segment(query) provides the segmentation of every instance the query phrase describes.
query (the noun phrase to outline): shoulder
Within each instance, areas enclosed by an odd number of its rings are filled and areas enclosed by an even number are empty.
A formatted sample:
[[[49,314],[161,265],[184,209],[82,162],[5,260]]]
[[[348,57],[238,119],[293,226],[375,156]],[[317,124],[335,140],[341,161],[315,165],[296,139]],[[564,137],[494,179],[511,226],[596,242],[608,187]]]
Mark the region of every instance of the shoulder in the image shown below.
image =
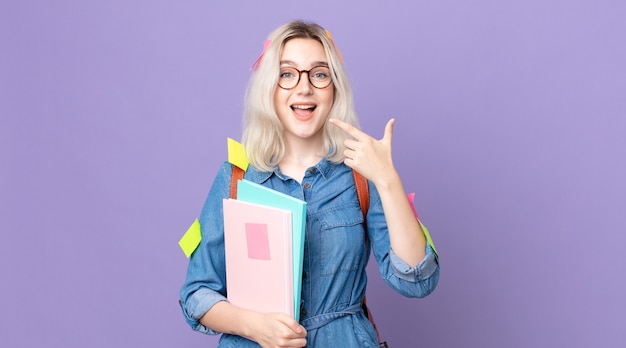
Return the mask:
[[[232,174],[233,169],[232,168],[232,164],[227,161],[224,161],[220,166],[215,176],[214,181],[214,182],[221,183],[229,181]]]
[[[260,171],[250,164],[244,174],[245,179],[256,183],[261,184],[266,181],[273,175],[276,173],[274,172]]]
[[[214,177],[211,188],[211,193],[217,196],[223,196],[228,193],[230,180],[232,173],[232,165],[227,160],[221,164]]]
[[[247,180],[257,183],[261,184],[272,176],[275,172],[270,172],[260,171],[251,165],[249,165],[245,171],[243,177]],[[221,166],[214,180],[222,185],[228,182],[232,179],[233,173],[233,169],[234,165],[228,161],[224,161]]]

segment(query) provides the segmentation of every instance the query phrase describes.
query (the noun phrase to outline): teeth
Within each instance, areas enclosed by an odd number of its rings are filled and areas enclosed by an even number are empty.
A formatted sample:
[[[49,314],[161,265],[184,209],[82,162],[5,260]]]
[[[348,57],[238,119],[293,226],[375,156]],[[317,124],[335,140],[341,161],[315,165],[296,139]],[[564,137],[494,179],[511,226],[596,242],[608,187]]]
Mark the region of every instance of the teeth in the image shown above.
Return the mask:
[[[292,108],[301,109],[305,110],[308,109],[312,109],[315,107],[312,105],[293,105]]]

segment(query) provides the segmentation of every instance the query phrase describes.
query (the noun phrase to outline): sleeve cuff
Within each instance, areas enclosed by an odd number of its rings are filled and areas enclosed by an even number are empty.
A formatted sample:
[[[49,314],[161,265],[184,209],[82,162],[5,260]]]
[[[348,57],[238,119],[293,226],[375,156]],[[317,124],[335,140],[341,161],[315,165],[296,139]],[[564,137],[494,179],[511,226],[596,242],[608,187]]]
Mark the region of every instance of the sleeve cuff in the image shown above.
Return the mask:
[[[438,262],[436,253],[430,245],[426,245],[426,255],[420,263],[414,267],[412,267],[402,260],[390,249],[389,256],[390,254],[390,262],[393,273],[399,278],[409,282],[418,282],[427,279],[434,274],[438,267]]]
[[[180,302],[183,313],[188,323],[192,328],[194,330],[205,334],[214,335],[220,334],[220,332],[211,329],[201,324],[198,320],[205,314],[217,303],[221,301],[227,301],[227,299],[222,295],[212,290],[205,288],[198,290],[190,297],[186,303]]]

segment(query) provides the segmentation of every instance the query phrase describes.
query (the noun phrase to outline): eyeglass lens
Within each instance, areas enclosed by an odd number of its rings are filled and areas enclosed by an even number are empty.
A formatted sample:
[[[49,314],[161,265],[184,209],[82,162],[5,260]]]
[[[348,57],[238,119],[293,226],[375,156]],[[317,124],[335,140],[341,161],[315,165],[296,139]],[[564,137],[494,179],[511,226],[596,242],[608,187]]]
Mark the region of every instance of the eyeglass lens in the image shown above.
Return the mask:
[[[308,80],[314,87],[319,89],[327,87],[332,81],[329,68],[325,66],[318,66],[308,70],[299,70],[293,67],[281,67],[278,85],[284,89],[291,89],[298,85],[301,77],[302,73],[307,73]]]

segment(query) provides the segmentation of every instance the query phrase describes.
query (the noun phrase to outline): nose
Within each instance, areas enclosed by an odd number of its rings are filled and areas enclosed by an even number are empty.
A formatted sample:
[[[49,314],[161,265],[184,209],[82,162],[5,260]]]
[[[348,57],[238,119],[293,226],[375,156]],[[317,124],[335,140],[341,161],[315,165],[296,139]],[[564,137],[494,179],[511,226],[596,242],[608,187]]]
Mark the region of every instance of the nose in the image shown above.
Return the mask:
[[[296,92],[300,94],[311,94],[313,86],[311,84],[309,80],[309,72],[305,71],[301,71],[300,74],[300,78],[297,85],[296,86]],[[303,74],[307,74],[304,77]]]

